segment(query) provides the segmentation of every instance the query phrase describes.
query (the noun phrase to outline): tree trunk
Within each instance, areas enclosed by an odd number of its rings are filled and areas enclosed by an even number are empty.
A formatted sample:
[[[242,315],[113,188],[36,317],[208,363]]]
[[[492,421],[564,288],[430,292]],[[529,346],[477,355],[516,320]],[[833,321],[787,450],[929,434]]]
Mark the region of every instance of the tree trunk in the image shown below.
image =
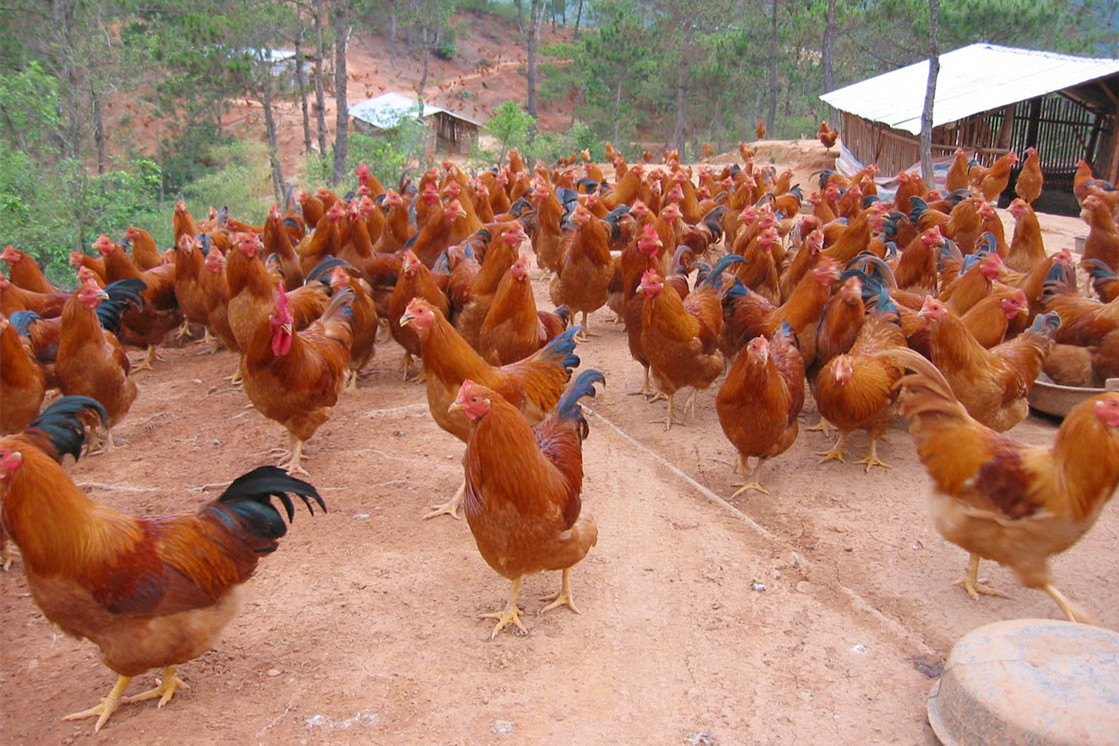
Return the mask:
[[[102,104],[101,96],[96,93],[96,91],[91,90],[91,94],[93,115],[93,131],[96,148],[96,160],[97,174],[102,175],[105,171],[105,136],[104,132]]]
[[[421,36],[423,52],[423,65],[421,78],[418,85],[417,98],[421,106],[420,113],[420,117],[422,120],[422,111],[423,93],[429,73],[429,65],[431,48],[433,42],[429,42],[429,28],[425,23],[421,29]]]
[[[277,204],[282,202],[284,190],[282,167],[279,159],[277,134],[272,102],[272,76],[270,66],[262,57],[260,61],[262,74],[261,87],[261,97],[267,136],[273,188],[274,192],[274,199]]]
[[[301,107],[305,154],[310,154],[312,147],[309,108],[307,93],[307,82],[304,76],[304,69],[305,59],[302,49],[304,33],[301,19],[297,19],[298,29],[295,37],[296,79],[297,92],[301,103]]]
[[[527,111],[535,120],[538,116],[537,97],[537,52],[540,36],[545,15],[544,0],[531,0],[530,13],[530,27],[526,38],[528,91],[527,96]]]
[[[929,71],[925,99],[922,114],[922,122],[920,140],[921,162],[922,177],[930,189],[935,189],[935,174],[933,166],[932,151],[933,109],[935,97],[936,85],[940,67],[939,58],[938,30],[939,22],[939,0],[929,0],[930,27],[929,50]]]
[[[778,0],[772,0],[771,7],[770,39],[769,50],[769,72],[768,111],[766,122],[769,137],[775,137],[774,122],[776,117],[778,74],[778,40],[777,36],[778,24]]]
[[[335,35],[335,85],[336,119],[334,158],[332,177],[332,185],[337,186],[345,176],[346,168],[348,124],[347,99],[346,91],[347,79],[346,53],[348,38],[347,0],[334,0],[332,8],[332,25]]]
[[[681,63],[678,68],[676,86],[676,114],[673,141],[673,145],[680,155],[682,162],[685,158],[686,146],[686,127],[685,96],[686,92],[685,65]]]
[[[322,13],[322,8],[314,8],[314,23],[317,35],[317,60],[315,68],[315,80],[317,131],[320,157],[325,161],[328,151],[328,133],[325,112],[325,75],[324,68],[326,52],[323,34]]]
[[[398,21],[397,4],[394,0],[389,3],[390,11],[390,35],[389,39],[390,45],[390,65],[393,70],[397,70],[397,49]]]
[[[514,0],[517,13],[517,21],[519,33],[524,40],[525,34],[524,13],[523,0]],[[531,0],[534,3],[538,0]]]
[[[623,85],[626,76],[624,72],[619,74],[616,91],[613,137],[612,141],[616,146],[619,145],[619,137],[621,118],[621,108]]]
[[[574,25],[574,39],[580,39],[580,26],[584,4],[584,0],[578,0],[577,13]]]
[[[831,91],[834,87],[834,76],[832,54],[832,48],[836,31],[835,16],[836,0],[828,0],[826,26],[823,40],[822,59],[824,77],[825,91]]]

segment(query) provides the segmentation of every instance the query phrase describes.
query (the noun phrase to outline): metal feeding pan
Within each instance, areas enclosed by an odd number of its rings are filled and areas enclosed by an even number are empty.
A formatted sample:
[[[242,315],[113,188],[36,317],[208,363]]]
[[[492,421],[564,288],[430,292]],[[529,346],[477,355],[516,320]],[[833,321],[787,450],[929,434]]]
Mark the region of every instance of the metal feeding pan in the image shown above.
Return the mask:
[[[1083,400],[1108,391],[1119,390],[1119,378],[1109,378],[1106,383],[1106,388],[1087,388],[1067,386],[1054,383],[1046,374],[1041,373],[1035,381],[1028,396],[1029,405],[1040,412],[1059,417],[1064,417],[1069,411]]]
[[[1119,634],[1097,627],[1056,620],[1026,619],[993,623],[969,632],[953,647],[941,678],[934,686],[927,700],[928,720],[943,746],[968,746],[982,744],[1046,746],[1114,746],[1119,743]]]

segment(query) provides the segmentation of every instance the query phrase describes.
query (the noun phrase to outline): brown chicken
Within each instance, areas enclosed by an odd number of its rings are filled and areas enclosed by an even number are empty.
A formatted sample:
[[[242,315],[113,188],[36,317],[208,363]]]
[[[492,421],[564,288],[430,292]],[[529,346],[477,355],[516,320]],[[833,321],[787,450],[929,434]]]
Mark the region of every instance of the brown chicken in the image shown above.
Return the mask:
[[[746,481],[737,484],[731,499],[750,490],[770,494],[760,483],[759,474],[763,463],[785,452],[796,439],[798,432],[798,416],[804,404],[805,375],[803,359],[791,338],[792,330],[786,323],[770,343],[763,335],[753,338],[734,360],[716,396],[716,408],[723,431],[739,453],[734,473],[741,473]],[[749,470],[749,457],[758,458],[753,470]]]
[[[470,423],[464,415],[447,412],[463,381],[470,379],[496,391],[507,401],[520,410],[530,424],[542,421],[555,406],[570,376],[571,369],[579,365],[579,359],[574,353],[576,345],[573,339],[579,327],[564,331],[533,355],[520,361],[500,367],[490,365],[470,346],[436,308],[422,299],[413,299],[401,319],[402,324],[414,328],[420,340],[425,371],[428,403],[433,418],[439,427],[466,443]],[[436,506],[424,518],[447,514],[457,518],[457,510],[462,501],[464,485],[448,503]]]
[[[767,130],[765,120],[759,120],[756,126],[755,132],[757,140],[764,140],[767,134]]]
[[[19,432],[38,414],[46,391],[46,379],[42,368],[7,317],[0,315],[0,397],[4,403],[0,410],[0,434]]]
[[[850,351],[836,356],[823,366],[815,380],[814,393],[821,417],[835,426],[839,432],[838,440],[830,450],[816,454],[822,456],[821,463],[831,460],[844,461],[846,438],[856,429],[867,430],[870,441],[867,457],[855,463],[865,464],[867,473],[875,466],[890,467],[876,457],[876,443],[895,418],[897,393],[894,386],[905,371],[890,358],[894,350],[907,346],[896,308],[884,291],[880,289],[878,303],[870,310]]]
[[[998,596],[1005,595],[978,583],[979,559],[991,559],[1011,568],[1025,586],[1047,592],[1070,621],[1087,621],[1086,617],[1054,587],[1047,559],[1067,549],[1089,531],[1119,483],[1119,393],[1106,393],[1081,402],[1066,416],[1051,447],[1024,445],[975,421],[953,395],[951,387],[939,370],[919,355],[906,351],[899,360],[915,372],[898,382],[907,392],[903,407],[920,458],[933,482],[930,508],[935,525],[943,537],[971,553],[969,567],[963,585],[973,599],[980,593]]]
[[[1027,395],[1042,368],[1045,357],[1061,324],[1060,315],[1053,313],[1038,316],[1028,331],[990,350],[983,349],[960,320],[939,301],[929,298],[918,315],[929,322],[931,359],[952,385],[952,390],[973,417],[996,431],[1003,432],[1020,423],[1028,413]]]
[[[955,151],[953,160],[946,175],[945,189],[949,192],[964,189],[968,189],[969,183],[968,169],[969,159],[965,150],[958,147]]]
[[[137,268],[143,271],[171,262],[173,258],[173,249],[166,252],[160,252],[154,238],[150,232],[135,226],[131,226],[125,231],[124,238],[131,247],[131,256]]]
[[[1010,203],[1008,210],[1016,222],[1015,228],[1005,263],[1011,269],[1021,272],[1028,272],[1046,257],[1046,252],[1038,219],[1032,207],[1024,199],[1017,198]]]
[[[1012,151],[997,159],[991,167],[984,169],[980,169],[972,177],[972,183],[976,188],[978,193],[988,202],[997,202],[1000,196],[1007,188],[1013,167],[1020,159],[1016,152]]]
[[[1024,200],[1027,204],[1031,204],[1038,199],[1041,194],[1044,181],[1039,157],[1036,148],[1031,146],[1026,149],[1026,157],[1015,184],[1015,192],[1018,197]]]
[[[288,493],[297,494],[313,513],[312,498],[325,511],[322,499],[310,484],[291,478],[271,466],[258,468],[234,480],[221,496],[192,513],[136,518],[91,501],[72,481],[60,464],[66,453],[78,457],[85,432],[82,410],[98,411],[97,402],[84,397],[65,397],[52,403],[23,433],[0,439],[0,494],[4,529],[19,546],[31,595],[45,616],[72,637],[88,639],[100,648],[102,663],[119,676],[110,693],[95,707],[66,716],[66,721],[98,717],[93,730],[98,731],[120,705],[158,697],[162,708],[184,684],[174,668],[207,652],[239,608],[238,587],[251,576],[261,556],[272,553],[287,529],[280,512],[271,505],[271,497],[279,498],[291,521],[295,511]],[[162,678],[154,689],[125,698],[124,693],[131,679],[153,668],[162,668]]]
[[[509,623],[526,632],[517,601],[522,576],[543,571],[562,570],[562,589],[549,597],[540,614],[564,605],[579,614],[571,592],[570,571],[597,542],[597,527],[593,516],[581,511],[582,467],[582,442],[589,430],[578,401],[584,396],[595,396],[594,383],[606,381],[600,372],[590,369],[581,373],[562,395],[553,414],[533,428],[517,409],[498,393],[471,380],[464,381],[449,409],[464,414],[471,423],[463,462],[466,486],[465,515],[482,557],[497,572],[512,581],[510,596],[504,610],[482,616],[498,620],[491,634],[491,640]]]
[[[570,317],[570,310],[562,305],[553,312],[537,311],[532,285],[529,276],[529,260],[527,255],[521,255],[501,280],[480,332],[478,352],[492,365],[505,365],[525,358],[537,351],[566,328]]]
[[[840,134],[825,121],[822,121],[816,134],[817,137],[828,151],[834,146]]]
[[[8,244],[0,254],[0,259],[9,265],[8,278],[14,285],[31,291],[48,295],[64,292],[49,282],[39,265],[32,256]]]
[[[260,324],[244,349],[241,370],[245,391],[254,406],[262,415],[283,425],[288,431],[290,443],[286,458],[280,465],[290,473],[308,474],[301,464],[305,443],[332,414],[332,409],[346,380],[352,342],[353,291],[348,289],[336,294],[321,317],[303,331],[296,331],[290,301],[279,282],[273,310],[266,321]]]
[[[50,318],[57,317],[62,311],[71,294],[60,292],[42,293],[25,289],[11,282],[8,277],[0,273],[0,312],[8,316],[18,311],[33,311],[43,318]]]
[[[104,448],[107,452],[115,446],[111,430],[126,415],[137,395],[137,386],[131,375],[132,369],[119,340],[110,330],[102,328],[101,318],[108,317],[118,324],[126,305],[142,306],[143,281],[134,278],[110,284],[106,289],[101,289],[92,281],[87,281],[72,297],[63,310],[61,334],[55,367],[62,394],[89,396],[101,403],[107,411]]]
[[[432,273],[419,259],[415,254],[408,250],[404,255],[400,272],[389,303],[389,327],[392,337],[405,350],[401,363],[402,379],[406,380],[414,357],[418,357],[421,352],[419,339],[414,330],[401,325],[400,320],[412,299],[420,297],[439,309],[445,317],[449,314],[450,306],[447,297],[438,286]],[[423,373],[416,380],[423,380]]]
[[[353,393],[357,392],[358,375],[374,354],[377,334],[380,328],[378,313],[367,282],[358,275],[356,269],[339,261],[341,265],[332,267],[329,277],[329,282],[333,293],[337,294],[348,289],[355,294],[352,303],[353,317],[351,323],[353,335],[350,353],[348,381],[344,390]]]
[[[588,327],[588,314],[605,305],[609,294],[609,287],[616,269],[608,244],[608,223],[595,217],[582,206],[577,206],[571,219],[576,228],[564,241],[561,254],[556,263],[556,273],[550,284],[550,297],[555,306],[565,305],[575,312],[582,312],[583,341],[591,334]]]
[[[1082,256],[1083,261],[1094,259],[1104,261],[1112,271],[1119,271],[1119,232],[1113,212],[1099,196],[1087,196],[1082,203],[1081,218],[1087,222],[1089,231]]]
[[[722,371],[724,358],[717,345],[722,325],[722,272],[733,263],[742,261],[741,257],[731,254],[722,257],[702,283],[684,299],[656,270],[649,270],[643,276],[638,290],[644,297],[642,316],[642,347],[649,363],[655,385],[667,400],[666,430],[677,420],[673,399],[677,390],[686,386],[694,388],[689,401],[693,403],[697,391],[709,387]]]

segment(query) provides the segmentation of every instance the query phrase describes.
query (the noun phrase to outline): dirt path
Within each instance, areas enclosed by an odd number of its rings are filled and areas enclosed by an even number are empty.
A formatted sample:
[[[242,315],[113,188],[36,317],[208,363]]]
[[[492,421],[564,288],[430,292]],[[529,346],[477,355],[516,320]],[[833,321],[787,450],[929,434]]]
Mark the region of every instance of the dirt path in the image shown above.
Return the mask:
[[[983,575],[1013,598],[972,601],[956,586],[968,557],[935,534],[923,506],[928,480],[900,421],[883,437],[878,455],[894,467],[865,474],[857,464],[817,464],[824,437],[804,430],[790,451],[765,466],[770,496],[754,493],[730,502],[734,453],[714,414],[714,388],[698,396],[696,420],[664,432],[663,407],[627,394],[641,384],[641,368],[629,358],[622,329],[603,310],[591,316],[599,336],[578,348],[584,365],[604,371],[608,385],[591,404],[583,504],[600,526],[600,542],[572,574],[581,616],[562,609],[539,617],[540,597],[558,586],[558,574],[530,577],[523,588],[529,634],[488,637],[493,623],[476,617],[503,605],[509,585],[482,561],[464,521],[419,519],[429,505],[447,498],[460,482],[462,444],[433,425],[421,385],[398,380],[399,347],[381,345],[357,394],[343,396],[332,418],[310,442],[308,467],[331,510],[325,515],[298,514],[288,535],[245,587],[245,605],[215,649],[180,670],[192,687],[159,712],[152,703],[123,706],[98,738],[89,722],[63,723],[60,716],[93,705],[114,682],[90,643],[70,640],[43,619],[28,594],[21,561],[0,577],[0,741],[17,744],[102,742],[127,743],[409,744],[746,743],[932,744],[923,701],[954,640],[983,623],[1019,617],[1060,618],[1048,596],[1023,589],[1008,571],[985,564]],[[221,380],[235,365],[234,355],[199,356],[201,343],[164,351],[168,361],[139,376],[141,394],[118,432],[131,442],[109,455],[85,459],[70,470],[95,500],[136,514],[193,510],[287,439],[281,427],[244,406],[248,400]],[[1111,506],[1085,540],[1053,563],[1059,586],[1104,627],[1119,629],[1119,517]],[[1013,435],[1032,443],[1050,443],[1055,424],[1031,416]],[[1072,222],[1045,235],[1051,249],[1070,244]],[[866,448],[865,434],[855,434],[848,443],[855,458]],[[804,420],[817,421],[810,397]]]

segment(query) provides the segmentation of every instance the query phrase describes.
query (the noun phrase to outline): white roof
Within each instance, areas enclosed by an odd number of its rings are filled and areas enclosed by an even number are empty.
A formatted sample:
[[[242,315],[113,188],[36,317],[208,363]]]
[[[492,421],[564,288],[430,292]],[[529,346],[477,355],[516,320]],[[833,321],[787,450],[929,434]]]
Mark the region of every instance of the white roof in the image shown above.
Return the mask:
[[[363,101],[348,107],[348,115],[381,129],[390,129],[397,126],[406,116],[415,116],[420,108],[417,99],[398,92],[388,92],[374,98]],[[457,118],[481,126],[480,124],[458,113],[424,102],[423,119],[440,112],[446,112]]]
[[[1054,92],[1119,73],[1119,59],[1078,57],[1041,51],[1012,48],[980,43],[964,47],[941,55],[933,115],[933,127],[959,120],[968,116]],[[918,135],[921,129],[921,118],[928,77],[928,59],[822,95],[821,99],[836,109]]]

